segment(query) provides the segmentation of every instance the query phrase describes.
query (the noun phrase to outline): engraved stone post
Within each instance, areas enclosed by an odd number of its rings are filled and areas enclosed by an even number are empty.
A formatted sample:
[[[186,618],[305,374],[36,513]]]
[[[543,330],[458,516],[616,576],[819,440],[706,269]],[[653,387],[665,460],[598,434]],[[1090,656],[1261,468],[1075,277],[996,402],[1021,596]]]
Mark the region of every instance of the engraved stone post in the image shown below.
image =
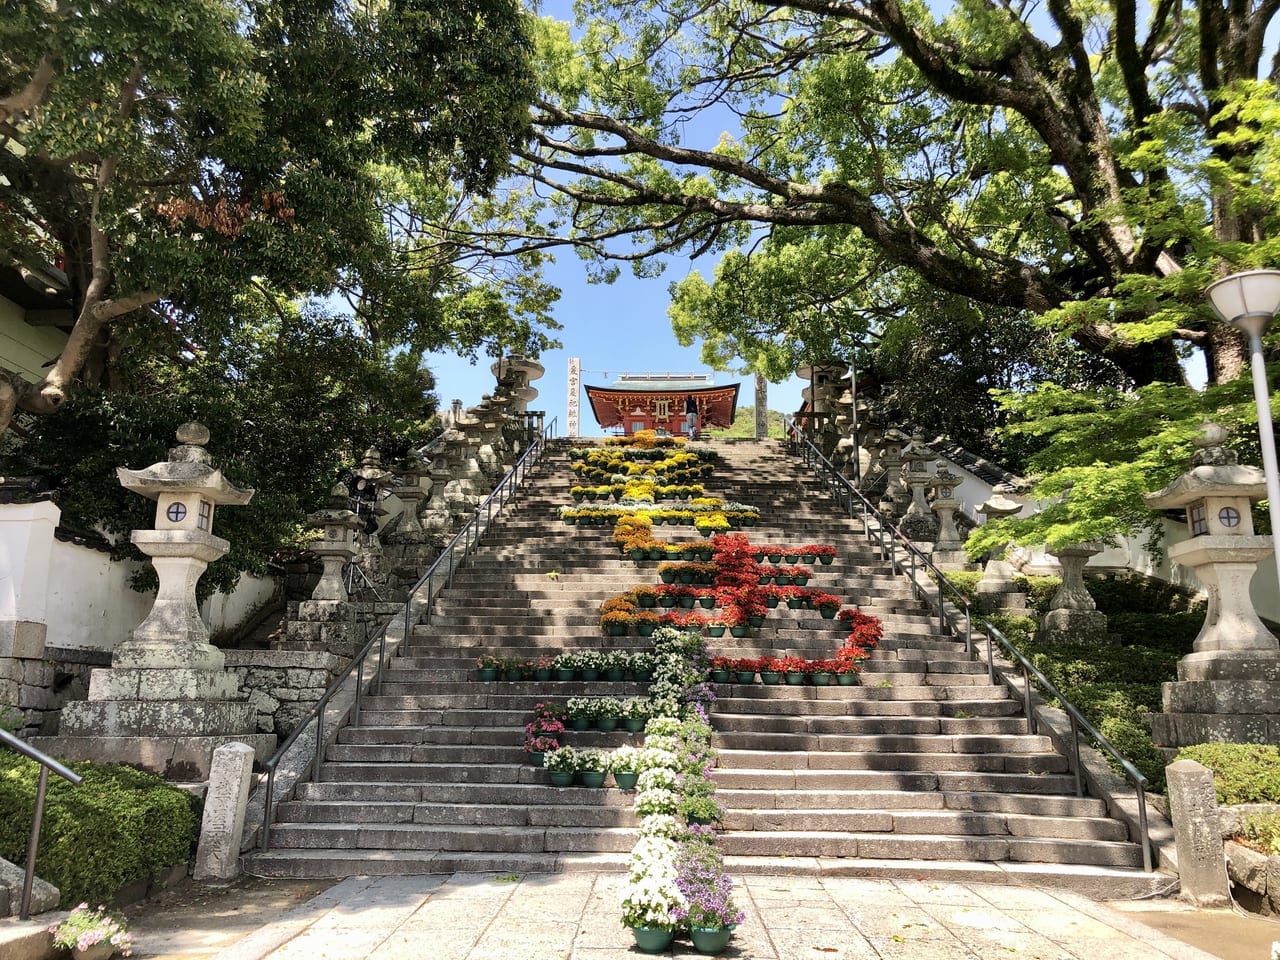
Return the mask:
[[[1202,908],[1231,906],[1231,899],[1212,772],[1197,762],[1183,759],[1166,766],[1170,812],[1174,827],[1181,895]]]
[[[240,853],[247,803],[251,785],[254,750],[246,744],[233,742],[218,747],[213,754],[193,877],[197,880],[230,880],[240,874]]]

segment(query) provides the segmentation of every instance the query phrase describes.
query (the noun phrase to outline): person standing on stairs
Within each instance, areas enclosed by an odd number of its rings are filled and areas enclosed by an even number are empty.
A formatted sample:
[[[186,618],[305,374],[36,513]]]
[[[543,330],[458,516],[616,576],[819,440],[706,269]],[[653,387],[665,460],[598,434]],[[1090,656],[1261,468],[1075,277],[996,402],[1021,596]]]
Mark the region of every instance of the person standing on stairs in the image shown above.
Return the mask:
[[[689,439],[695,439],[697,429],[698,415],[697,404],[694,396],[691,394],[686,397],[684,408],[685,416],[685,430]]]

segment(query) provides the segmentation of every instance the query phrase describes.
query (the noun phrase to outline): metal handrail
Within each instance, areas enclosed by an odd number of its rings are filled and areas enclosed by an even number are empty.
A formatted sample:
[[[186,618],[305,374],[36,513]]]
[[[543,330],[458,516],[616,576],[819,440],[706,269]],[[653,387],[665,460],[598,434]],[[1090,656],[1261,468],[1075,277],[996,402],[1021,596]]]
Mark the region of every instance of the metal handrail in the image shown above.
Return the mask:
[[[548,440],[555,439],[559,418],[553,418],[513,467],[476,509],[475,514],[452,539],[432,565],[408,591],[404,606],[404,639],[409,637],[415,595],[427,585],[427,620],[429,624],[430,606],[435,598],[434,577],[444,563],[448,562],[448,581],[445,586],[451,585],[454,571],[465,560],[491,526],[495,516],[494,503],[499,511],[516,496],[531,467],[537,464]],[[320,782],[323,778],[324,726],[325,708],[355,671],[356,677],[352,724],[358,726],[364,685],[364,664],[376,644],[379,650],[376,671],[371,681],[376,685],[375,695],[381,693],[387,632],[394,617],[388,617],[374,632],[368,641],[264,765],[266,772],[260,850],[269,850],[271,814],[277,768],[289,749],[314,720],[316,724],[316,750],[312,768],[312,782]],[[461,561],[455,557],[460,542],[462,546]]]
[[[937,604],[940,631],[955,635],[956,631],[945,615],[946,592],[951,594],[953,603],[964,611],[965,653],[973,657],[972,632],[974,617],[969,599],[893,524],[826,458],[790,417],[784,416],[784,428],[803,459],[826,482],[838,504],[844,498],[850,519],[855,517],[855,503],[860,509],[864,531],[869,541],[877,538],[881,560],[887,559],[894,570],[903,569],[896,554],[900,545],[911,559],[910,579],[914,599],[922,599],[917,573],[921,566],[931,575],[938,587]],[[1036,668],[991,622],[981,617],[978,622],[986,637],[986,658],[991,683],[1002,682],[1017,694],[1017,689],[1006,675],[997,676],[992,645],[993,636],[1021,669],[1023,680],[1022,700],[1029,734],[1037,733],[1033,708],[1031,680],[1035,679],[1049,696],[1056,700],[1071,722],[1072,769],[1077,797],[1084,795],[1080,755],[1079,730],[1083,729],[1101,749],[1115,759],[1136,789],[1144,870],[1151,873],[1153,866],[1145,793],[1148,779],[1099,732],[1043,673]],[[873,517],[876,523],[874,534],[870,522]],[[890,534],[886,546],[886,530]]]
[[[81,783],[82,777],[51,757],[5,730],[0,729],[0,742],[14,751],[39,763],[41,767],[37,788],[20,904],[19,919],[25,921],[29,919],[29,910],[35,874],[35,866],[42,823],[49,771],[54,772],[75,786]]]

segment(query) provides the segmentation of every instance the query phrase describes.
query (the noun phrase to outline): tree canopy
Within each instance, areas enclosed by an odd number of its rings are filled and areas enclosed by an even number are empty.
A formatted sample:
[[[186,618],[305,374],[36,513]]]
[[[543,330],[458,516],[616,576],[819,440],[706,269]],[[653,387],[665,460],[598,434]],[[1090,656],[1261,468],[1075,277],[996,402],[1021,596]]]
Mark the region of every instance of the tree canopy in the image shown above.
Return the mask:
[[[551,293],[529,275],[471,270],[456,248],[433,242],[423,224],[488,216],[472,192],[491,190],[529,134],[528,104],[534,90],[528,17],[517,0],[247,0],[14,0],[0,22],[0,244],[16,264],[57,264],[67,273],[74,323],[66,348],[40,383],[0,382],[0,429],[7,426],[15,407],[41,414],[60,408],[81,371],[96,375],[110,334],[128,327],[177,330],[188,353],[212,348],[235,327],[237,300],[252,286],[271,297],[348,295],[363,334],[378,345],[471,350],[496,340],[535,353],[545,342]]]
[[[536,105],[534,146],[520,153],[530,175],[558,196],[564,234],[592,255],[643,264],[656,253],[737,250],[742,257],[764,254],[775,269],[838,274],[845,324],[856,328],[858,311],[898,314],[906,308],[897,277],[908,272],[938,290],[1002,310],[1027,311],[1117,367],[1135,384],[1180,380],[1180,347],[1203,349],[1213,381],[1230,380],[1244,363],[1239,334],[1214,322],[1200,294],[1224,263],[1244,268],[1273,260],[1276,182],[1277,60],[1268,62],[1264,39],[1277,0],[1198,4],[1186,0],[1023,3],[959,0],[948,9],[902,0],[653,0],[627,4],[580,0],[581,33],[543,22],[544,92]],[[831,337],[809,324],[802,296],[788,328],[772,342],[793,345]],[[739,291],[722,273],[710,289],[728,311]],[[810,254],[824,245],[835,258],[831,265]]]

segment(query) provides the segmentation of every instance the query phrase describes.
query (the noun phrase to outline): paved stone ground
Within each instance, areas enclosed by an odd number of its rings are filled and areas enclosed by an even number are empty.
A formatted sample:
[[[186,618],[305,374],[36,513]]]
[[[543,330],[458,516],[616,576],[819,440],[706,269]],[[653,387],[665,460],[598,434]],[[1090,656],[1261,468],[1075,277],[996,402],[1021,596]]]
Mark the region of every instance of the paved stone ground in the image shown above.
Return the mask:
[[[134,918],[135,958],[261,960],[636,960],[632,937],[618,922],[620,875],[583,873],[515,878],[470,874],[430,877],[354,878],[335,884],[304,903],[299,902],[324,884],[243,882],[205,899],[139,909]],[[724,957],[768,960],[1146,960],[1169,957],[1178,960],[1268,960],[1270,939],[1280,939],[1280,925],[1223,912],[1195,911],[1172,902],[1101,904],[1072,894],[1022,887],[930,882],[747,876],[738,881],[738,898],[747,915]],[[677,940],[668,956],[685,958],[698,956],[687,941]],[[1207,953],[1189,942],[1210,946]]]

